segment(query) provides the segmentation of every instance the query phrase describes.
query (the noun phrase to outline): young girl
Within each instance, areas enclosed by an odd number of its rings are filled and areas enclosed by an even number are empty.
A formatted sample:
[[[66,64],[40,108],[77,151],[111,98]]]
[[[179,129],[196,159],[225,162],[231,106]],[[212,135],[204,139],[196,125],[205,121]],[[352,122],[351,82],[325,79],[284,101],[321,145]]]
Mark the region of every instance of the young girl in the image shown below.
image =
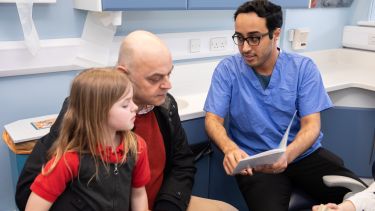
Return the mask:
[[[68,108],[63,120],[59,136],[49,152],[51,158],[35,180],[31,187],[32,192],[26,206],[26,210],[48,210],[65,190],[69,189],[77,195],[78,209],[85,208],[92,210],[122,210],[143,211],[148,210],[145,186],[150,179],[150,173],[146,145],[143,139],[131,132],[134,125],[135,115],[138,108],[132,100],[133,90],[130,82],[126,75],[120,71],[109,69],[92,69],[81,72],[74,80],[72,84]]]

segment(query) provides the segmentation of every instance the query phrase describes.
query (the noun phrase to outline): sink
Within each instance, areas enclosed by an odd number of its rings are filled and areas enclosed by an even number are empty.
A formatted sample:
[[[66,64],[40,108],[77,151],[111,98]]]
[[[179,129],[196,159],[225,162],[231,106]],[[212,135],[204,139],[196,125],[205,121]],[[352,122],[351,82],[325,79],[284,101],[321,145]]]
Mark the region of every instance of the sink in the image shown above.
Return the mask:
[[[188,107],[189,103],[185,100],[178,98],[176,98],[176,101],[179,109],[184,109]]]

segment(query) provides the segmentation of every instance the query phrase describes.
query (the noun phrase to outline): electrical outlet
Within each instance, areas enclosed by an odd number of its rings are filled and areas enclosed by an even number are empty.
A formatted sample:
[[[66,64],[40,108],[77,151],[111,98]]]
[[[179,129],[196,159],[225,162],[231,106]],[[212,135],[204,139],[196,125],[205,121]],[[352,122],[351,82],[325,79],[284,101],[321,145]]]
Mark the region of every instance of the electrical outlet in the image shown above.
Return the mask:
[[[210,41],[210,51],[222,51],[226,50],[227,45],[227,41],[226,37],[214,37],[216,38],[211,38]]]
[[[298,50],[305,49],[307,45],[308,37],[309,33],[309,29],[305,28],[300,28],[298,29],[294,29],[294,32],[292,44],[292,49],[294,50]]]
[[[200,52],[201,43],[200,39],[190,39],[190,53],[195,53]]]

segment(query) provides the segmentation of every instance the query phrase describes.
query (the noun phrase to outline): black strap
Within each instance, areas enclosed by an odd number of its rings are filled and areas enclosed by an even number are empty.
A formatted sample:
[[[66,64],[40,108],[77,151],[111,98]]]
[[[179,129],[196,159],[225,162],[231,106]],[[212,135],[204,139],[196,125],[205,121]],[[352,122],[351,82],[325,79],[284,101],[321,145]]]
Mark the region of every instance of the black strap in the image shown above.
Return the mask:
[[[190,146],[191,150],[192,150],[195,157],[194,162],[197,162],[201,159],[207,155],[211,154],[213,151],[211,147],[211,143],[209,142],[201,142],[203,143],[199,143],[191,145]]]

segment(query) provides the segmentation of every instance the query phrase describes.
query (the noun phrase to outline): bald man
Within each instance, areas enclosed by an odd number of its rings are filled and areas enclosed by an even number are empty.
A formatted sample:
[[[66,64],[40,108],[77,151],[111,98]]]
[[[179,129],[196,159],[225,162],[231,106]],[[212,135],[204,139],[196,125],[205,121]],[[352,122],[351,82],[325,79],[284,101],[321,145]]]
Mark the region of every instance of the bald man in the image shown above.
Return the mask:
[[[143,137],[148,145],[148,154],[151,172],[151,180],[146,187],[149,209],[157,211],[208,210],[226,211],[237,210],[233,206],[220,201],[191,196],[196,169],[194,165],[194,156],[188,145],[186,136],[179,117],[176,101],[167,91],[172,87],[169,77],[173,69],[172,57],[168,48],[159,38],[150,32],[142,31],[136,31],[129,34],[123,41],[120,48],[118,62],[115,69],[122,71],[128,75],[134,86],[134,94],[133,99],[139,108],[135,122],[134,132]],[[55,123],[51,128],[50,133],[40,139],[35,146],[22,171],[17,185],[16,202],[19,209],[23,211],[30,193],[29,188],[35,178],[40,171],[41,167],[46,161],[46,153],[58,135],[60,125],[68,104],[69,98],[67,98]],[[95,204],[87,204],[83,198],[75,194],[73,189],[68,188],[54,204],[51,210],[95,210]]]

